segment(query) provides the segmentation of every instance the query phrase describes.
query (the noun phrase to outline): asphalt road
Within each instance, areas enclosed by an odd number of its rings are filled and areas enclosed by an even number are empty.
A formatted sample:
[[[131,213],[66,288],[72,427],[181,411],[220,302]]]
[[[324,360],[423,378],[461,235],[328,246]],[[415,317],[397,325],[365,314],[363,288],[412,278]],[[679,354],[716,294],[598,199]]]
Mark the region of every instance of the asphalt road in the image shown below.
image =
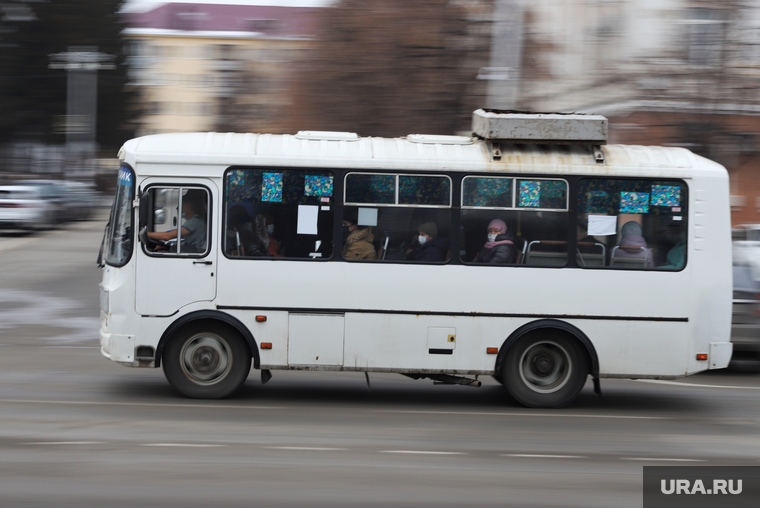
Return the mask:
[[[516,506],[641,507],[643,465],[760,465],[760,374],[711,372],[674,382],[602,380],[603,398],[596,397],[589,383],[573,405],[561,410],[524,409],[509,399],[500,385],[486,378],[482,387],[439,386],[394,375],[370,375],[371,390],[360,373],[273,372],[274,378],[263,387],[254,371],[240,394],[224,401],[196,401],[177,397],[158,370],[130,369],[110,362],[100,355],[97,343],[99,269],[94,265],[104,221],[92,221],[34,235],[0,232],[0,507],[167,507],[416,506],[447,507]]]

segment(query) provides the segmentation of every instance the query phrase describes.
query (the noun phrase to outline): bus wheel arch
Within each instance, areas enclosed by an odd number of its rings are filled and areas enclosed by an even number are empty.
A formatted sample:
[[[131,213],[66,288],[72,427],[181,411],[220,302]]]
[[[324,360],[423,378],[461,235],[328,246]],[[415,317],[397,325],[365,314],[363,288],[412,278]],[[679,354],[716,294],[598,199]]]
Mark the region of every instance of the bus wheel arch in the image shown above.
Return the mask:
[[[254,351],[258,353],[257,348],[250,346],[251,337],[246,338],[244,332],[227,320],[196,314],[193,318],[179,320],[163,334],[157,354],[157,358],[163,360],[163,370],[168,381],[182,395],[193,398],[223,398],[229,396],[240,388],[249,375]]]
[[[599,363],[595,349],[586,335],[574,326],[562,321],[550,319],[545,319],[529,323],[519,328],[506,339],[499,351],[495,367],[495,377],[502,382],[515,400],[528,407],[561,407],[571,402],[577,395],[585,384],[590,373],[593,377],[595,390],[599,393],[598,385]]]
[[[258,369],[260,365],[260,360],[258,347],[254,337],[246,326],[236,318],[223,312],[207,310],[203,310],[190,313],[181,317],[174,322],[165,330],[160,339],[155,352],[155,366],[160,368],[162,355],[164,349],[169,339],[177,333],[182,327],[194,325],[201,325],[200,321],[218,322],[231,327],[243,337],[247,344],[252,356],[254,368]]]

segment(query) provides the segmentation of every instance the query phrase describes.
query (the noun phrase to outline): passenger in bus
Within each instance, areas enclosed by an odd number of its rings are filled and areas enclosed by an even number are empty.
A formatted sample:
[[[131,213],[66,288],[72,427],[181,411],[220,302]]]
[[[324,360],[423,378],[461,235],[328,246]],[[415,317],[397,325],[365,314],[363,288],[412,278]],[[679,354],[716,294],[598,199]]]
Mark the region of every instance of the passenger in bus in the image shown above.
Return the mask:
[[[206,251],[206,195],[204,191],[196,189],[190,189],[182,198],[182,214],[185,219],[181,227],[181,236],[183,244],[180,248],[180,252],[200,253]],[[147,232],[147,236],[152,239],[162,241],[171,240],[178,237],[178,229],[160,232],[159,231]]]
[[[261,229],[260,237],[266,239],[267,251],[268,254],[273,257],[281,257],[279,241],[273,236],[274,232],[274,222],[272,216],[267,213],[257,215],[256,219],[257,223],[256,222],[257,232]],[[259,226],[259,219],[263,223]],[[258,218],[262,216],[262,220]]]
[[[416,239],[416,246],[409,250],[404,259],[411,261],[426,261],[430,262],[443,261],[447,260],[448,251],[450,245],[448,239],[442,237],[438,237],[438,229],[436,223],[432,222],[426,222],[418,227],[418,235]]]
[[[511,264],[515,262],[516,256],[515,237],[513,233],[509,231],[505,222],[499,219],[494,219],[488,224],[487,231],[487,241],[472,261],[478,263],[501,264]]]
[[[343,258],[353,260],[372,260],[376,259],[377,253],[373,243],[374,241],[374,235],[370,226],[358,226],[356,217],[350,216],[343,221],[344,239]]]
[[[628,221],[621,227],[621,239],[619,244],[614,251],[614,258],[642,258],[646,259],[646,268],[650,269],[654,267],[654,262],[652,250],[648,248],[646,239],[643,237],[641,225],[635,221]]]
[[[671,242],[675,242],[675,244],[668,252],[666,256],[666,264],[658,266],[657,268],[679,270],[684,267],[685,261],[686,235],[679,226],[670,226],[666,232],[666,236]]]
[[[267,245],[268,241],[264,224],[264,236],[261,235],[262,228],[258,224],[266,219],[259,219],[260,215],[256,216],[256,227],[249,215],[247,210],[242,205],[235,205],[230,210],[228,216],[228,252],[233,255],[252,257],[264,257],[268,256]]]

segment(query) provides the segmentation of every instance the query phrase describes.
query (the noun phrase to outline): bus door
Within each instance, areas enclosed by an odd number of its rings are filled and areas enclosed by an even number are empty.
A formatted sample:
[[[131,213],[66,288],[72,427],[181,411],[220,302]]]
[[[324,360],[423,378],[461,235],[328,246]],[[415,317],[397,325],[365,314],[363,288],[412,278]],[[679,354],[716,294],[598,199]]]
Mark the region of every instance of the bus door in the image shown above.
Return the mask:
[[[345,319],[344,314],[308,314],[290,313],[288,327],[288,365],[311,365],[342,366],[344,355],[344,341]]]
[[[166,316],[174,314],[182,307],[195,302],[212,301],[216,295],[217,250],[215,246],[216,234],[213,226],[213,205],[218,202],[218,191],[213,181],[205,179],[183,179],[181,183],[167,184],[165,179],[150,179],[143,182],[139,205],[139,247],[136,253],[136,294],[135,309],[141,315]]]

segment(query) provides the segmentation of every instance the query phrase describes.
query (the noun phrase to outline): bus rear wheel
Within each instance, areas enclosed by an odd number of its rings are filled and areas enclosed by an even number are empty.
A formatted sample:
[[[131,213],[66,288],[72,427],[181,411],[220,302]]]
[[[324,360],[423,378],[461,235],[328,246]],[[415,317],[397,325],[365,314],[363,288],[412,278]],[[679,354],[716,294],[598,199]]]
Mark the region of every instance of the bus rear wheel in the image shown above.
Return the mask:
[[[239,333],[226,327],[214,324],[206,324],[199,327],[189,326],[175,334],[166,346],[162,356],[163,367],[166,378],[173,387],[184,396],[194,398],[214,399],[227,397],[240,388],[248,376],[251,365],[251,355],[247,345]]]
[[[586,352],[578,341],[563,335],[544,332],[540,334],[530,334],[519,339],[509,348],[502,370],[504,385],[515,400],[528,407],[541,408],[557,408],[565,406],[574,400],[585,384],[589,373],[589,360]]]

